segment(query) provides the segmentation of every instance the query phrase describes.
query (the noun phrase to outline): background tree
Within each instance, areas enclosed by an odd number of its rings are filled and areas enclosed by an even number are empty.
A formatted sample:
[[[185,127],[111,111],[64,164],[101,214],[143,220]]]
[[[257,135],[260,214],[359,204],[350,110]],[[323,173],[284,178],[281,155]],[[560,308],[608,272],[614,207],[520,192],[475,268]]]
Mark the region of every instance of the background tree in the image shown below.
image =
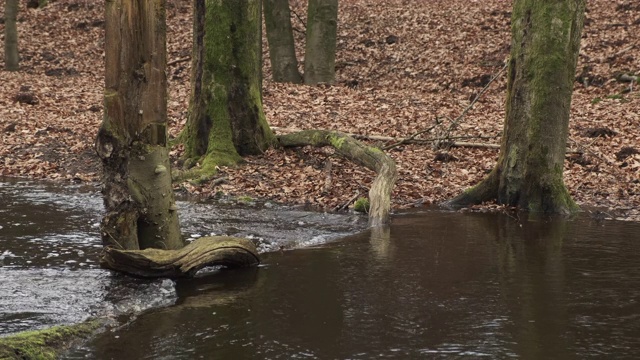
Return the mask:
[[[563,165],[566,148],[571,99],[585,11],[585,0],[515,0],[512,16],[512,37],[507,89],[506,117],[499,159],[494,169],[483,181],[447,203],[451,205],[467,205],[496,199],[498,203],[522,208],[534,212],[568,213],[578,209],[563,182]]]
[[[18,39],[17,24],[18,0],[5,0],[5,25],[4,54],[5,70],[10,71],[17,71],[19,67]]]
[[[182,136],[185,145],[186,167],[190,166],[199,160],[202,166],[201,171],[206,174],[215,171],[215,166],[222,164],[232,164],[238,162],[241,156],[261,153],[273,142],[274,136],[266,121],[262,106],[261,89],[261,0],[220,1],[206,0],[194,0],[194,20],[191,89],[191,96],[188,121]]]
[[[309,0],[308,5],[304,70],[304,81],[307,84],[332,83],[335,81],[335,65],[337,26],[338,0]]]
[[[104,119],[96,140],[96,150],[103,163],[104,202],[107,212],[102,221],[101,233],[104,244],[123,249],[135,249],[154,248],[177,249],[184,245],[180,235],[177,211],[171,183],[170,165],[167,144],[167,114],[166,47],[165,0],[112,0],[106,2],[105,27],[105,69]]]
[[[298,69],[298,64],[295,51],[295,46],[292,29],[289,4],[288,0],[264,0],[264,13],[266,32],[268,40],[271,67],[274,81],[281,82],[302,83],[302,76]]]

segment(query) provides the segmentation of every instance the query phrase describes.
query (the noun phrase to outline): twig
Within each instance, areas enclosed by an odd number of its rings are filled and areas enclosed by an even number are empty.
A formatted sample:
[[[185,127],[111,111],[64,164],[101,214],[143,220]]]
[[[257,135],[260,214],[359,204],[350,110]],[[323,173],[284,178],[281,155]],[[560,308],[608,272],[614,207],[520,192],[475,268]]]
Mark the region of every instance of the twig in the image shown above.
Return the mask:
[[[357,199],[360,194],[359,190],[356,190],[356,192],[354,196],[353,196],[348,200],[344,203],[335,207],[333,210],[334,212],[336,211],[340,211],[345,209],[352,203]]]
[[[114,242],[121,248],[119,249],[125,250],[125,248],[111,235],[108,231],[104,230],[104,231],[113,241]]]
[[[186,56],[188,57],[180,58],[176,59],[171,61],[167,63],[167,66],[172,66],[179,63],[189,61],[191,58],[191,56]]]
[[[480,148],[499,149],[501,145],[497,144],[487,144],[481,143],[461,142],[454,142],[450,145],[453,147],[467,147]]]
[[[506,69],[509,62],[505,62],[504,66],[497,72],[476,96],[472,101],[455,120],[450,120],[451,123],[445,132],[435,140],[430,140],[431,142],[440,143],[445,140],[449,140],[451,139],[449,135],[454,128],[459,124],[462,119],[467,113],[487,90],[490,86]],[[410,136],[395,143],[384,147],[383,150],[388,150],[414,140],[417,136],[430,131],[440,125],[438,118],[436,118],[436,124],[426,129],[421,130],[411,135]]]
[[[419,135],[429,132],[440,124],[440,123],[437,117],[436,120],[436,124],[426,129],[424,129],[413,134],[408,137],[401,140],[393,144],[386,146],[381,149],[386,150],[388,150],[409,142],[413,140]]]
[[[291,8],[290,10],[292,14],[294,14],[296,17],[302,24],[305,29],[308,27],[302,18],[295,10],[296,9]],[[303,31],[298,30],[299,31],[303,33],[305,32]],[[297,30],[297,29],[294,28],[294,30]]]
[[[451,124],[445,133],[446,134],[450,133],[459,123],[462,119],[467,113],[487,90],[490,86],[507,68],[509,62],[505,62],[504,66],[497,72],[483,88],[475,97],[472,101],[455,120],[453,120]]]
[[[634,48],[635,46],[636,45],[631,45],[619,51],[612,55],[614,56],[614,57],[622,54],[623,53],[628,51]]]

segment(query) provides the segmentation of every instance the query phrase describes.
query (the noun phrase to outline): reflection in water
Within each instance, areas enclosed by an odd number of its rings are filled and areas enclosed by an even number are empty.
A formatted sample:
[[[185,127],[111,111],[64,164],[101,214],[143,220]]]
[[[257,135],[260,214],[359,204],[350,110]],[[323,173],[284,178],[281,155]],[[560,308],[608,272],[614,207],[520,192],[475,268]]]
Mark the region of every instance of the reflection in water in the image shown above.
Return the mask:
[[[246,359],[292,359],[448,358],[453,356],[499,358],[515,357],[529,359],[635,358],[640,339],[640,279],[639,224],[614,222],[596,223],[584,218],[568,221],[553,219],[521,222],[507,216],[430,212],[396,217],[392,226],[380,231],[369,231],[320,248],[265,254],[264,266],[249,272],[227,272],[176,284],[178,300],[173,306],[148,312],[125,327],[102,335],[84,348],[69,354],[68,358],[127,359],[191,359],[195,358]]]

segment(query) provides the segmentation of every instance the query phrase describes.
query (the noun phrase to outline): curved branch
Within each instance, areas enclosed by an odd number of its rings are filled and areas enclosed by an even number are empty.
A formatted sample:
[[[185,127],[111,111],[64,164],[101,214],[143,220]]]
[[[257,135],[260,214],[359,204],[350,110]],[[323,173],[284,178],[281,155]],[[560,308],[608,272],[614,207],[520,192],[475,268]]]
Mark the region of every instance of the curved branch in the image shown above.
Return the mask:
[[[308,145],[319,147],[326,146],[332,146],[342,155],[354,162],[373,170],[378,174],[371,186],[369,193],[370,208],[369,215],[369,225],[375,227],[389,223],[389,218],[391,203],[391,193],[397,177],[395,161],[380,149],[368,146],[343,133],[323,130],[305,130],[295,133],[278,136],[279,143],[285,147],[298,147]]]
[[[101,256],[100,263],[103,267],[141,277],[167,277],[172,278],[193,276],[199,270],[205,267],[220,265],[228,267],[246,267],[258,265],[260,261],[254,244],[247,239],[231,237],[216,236],[214,237],[202,237],[182,248],[177,250],[167,250],[150,248],[143,250],[122,250],[111,247],[105,247]]]

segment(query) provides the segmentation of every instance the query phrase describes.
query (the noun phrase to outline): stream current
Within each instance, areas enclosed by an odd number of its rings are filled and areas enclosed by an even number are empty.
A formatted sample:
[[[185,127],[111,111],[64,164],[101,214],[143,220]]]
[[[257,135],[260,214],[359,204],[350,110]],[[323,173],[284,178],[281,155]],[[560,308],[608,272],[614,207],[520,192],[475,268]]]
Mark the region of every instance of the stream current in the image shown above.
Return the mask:
[[[97,268],[96,260],[101,247],[97,229],[102,209],[100,195],[80,189],[56,188],[25,182],[0,183],[0,334],[78,321],[92,315],[115,315],[122,325],[106,331],[66,355],[66,359],[431,359],[443,358],[602,359],[634,359],[640,357],[640,223],[594,220],[582,215],[572,219],[545,218],[533,220],[494,214],[465,214],[437,211],[414,212],[395,215],[392,226],[383,230],[366,230],[362,217],[313,213],[268,204],[218,205],[180,202],[181,220],[187,237],[217,233],[255,238],[263,253],[263,265],[254,269],[212,271],[194,279],[173,281],[132,279]]]

